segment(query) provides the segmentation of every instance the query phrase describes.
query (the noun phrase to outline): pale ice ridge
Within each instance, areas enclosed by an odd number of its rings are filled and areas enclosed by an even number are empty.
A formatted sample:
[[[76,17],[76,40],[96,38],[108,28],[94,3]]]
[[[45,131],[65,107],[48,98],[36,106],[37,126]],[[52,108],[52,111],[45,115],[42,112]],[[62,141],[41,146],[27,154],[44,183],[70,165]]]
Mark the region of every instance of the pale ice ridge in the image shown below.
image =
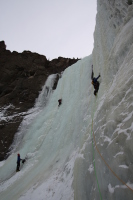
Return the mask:
[[[125,169],[129,168],[127,165],[120,165],[118,166]]]
[[[126,186],[124,185],[120,185],[122,186],[118,185],[114,186],[116,187],[112,187],[110,183],[108,186],[108,188],[110,193],[114,193],[116,189],[123,188],[121,189],[126,189]],[[128,182],[129,183],[127,183],[129,187],[133,189],[133,184],[132,184]]]

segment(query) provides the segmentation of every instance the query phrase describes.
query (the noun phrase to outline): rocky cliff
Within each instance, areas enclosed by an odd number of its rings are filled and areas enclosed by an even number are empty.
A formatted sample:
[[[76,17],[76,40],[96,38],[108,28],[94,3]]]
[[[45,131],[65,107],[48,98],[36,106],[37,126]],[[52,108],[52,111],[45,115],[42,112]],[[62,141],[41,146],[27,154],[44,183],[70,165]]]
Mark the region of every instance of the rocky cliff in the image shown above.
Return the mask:
[[[63,71],[69,66],[73,64],[80,59],[74,59],[59,57],[50,61],[43,55],[39,55],[39,54],[28,51],[23,51],[21,54],[15,51],[11,52],[8,50],[6,50],[6,46],[4,41],[1,41],[0,44],[0,114],[0,160],[3,160],[7,155],[9,151],[9,148],[13,140],[15,134],[24,116],[26,111],[30,108],[34,106],[35,100],[38,96],[39,92],[44,84],[47,78],[51,74],[59,74]],[[53,89],[55,89],[58,81],[58,75],[57,79]],[[4,113],[5,119],[3,116],[2,112]]]

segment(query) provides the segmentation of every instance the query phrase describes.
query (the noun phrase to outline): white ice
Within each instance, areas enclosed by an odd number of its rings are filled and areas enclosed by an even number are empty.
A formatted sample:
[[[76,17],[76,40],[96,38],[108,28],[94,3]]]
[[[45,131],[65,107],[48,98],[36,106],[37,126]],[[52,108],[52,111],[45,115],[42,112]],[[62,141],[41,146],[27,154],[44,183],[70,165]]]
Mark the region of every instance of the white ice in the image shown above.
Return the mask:
[[[44,199],[53,200],[80,200],[97,199],[110,200],[115,199],[120,200],[133,200],[133,101],[133,36],[132,32],[133,28],[133,5],[129,5],[123,0],[98,0],[96,22],[96,26],[94,36],[94,48],[92,54],[66,69],[58,83],[57,89],[51,94],[47,103],[41,106],[41,112],[37,112],[31,120],[27,117],[20,127],[20,132],[16,135],[16,140],[20,144],[14,143],[14,150],[12,154],[0,167],[0,177],[1,183],[0,188],[2,200],[14,199],[29,200],[40,200]],[[95,76],[101,73],[100,83],[100,87],[97,98],[93,94],[94,89],[91,83],[91,66],[93,63]],[[121,179],[130,187],[130,189],[119,180],[113,174],[105,164],[97,152],[92,134],[92,118],[93,120],[93,127],[97,148],[110,167],[117,175]],[[15,173],[16,159],[18,150],[23,159],[26,155],[27,160],[19,173]],[[40,98],[41,105],[46,99],[44,94]],[[62,97],[62,105],[58,108],[58,99]],[[25,127],[26,121],[28,125]]]

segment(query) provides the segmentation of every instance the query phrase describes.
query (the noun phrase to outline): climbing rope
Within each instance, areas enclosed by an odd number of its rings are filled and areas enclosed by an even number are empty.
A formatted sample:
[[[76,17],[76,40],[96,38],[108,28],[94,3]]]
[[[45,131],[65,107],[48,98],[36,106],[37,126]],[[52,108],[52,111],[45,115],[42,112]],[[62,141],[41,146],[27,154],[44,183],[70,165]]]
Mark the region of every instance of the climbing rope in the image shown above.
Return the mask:
[[[91,130],[92,144],[93,158],[94,167],[95,175],[96,179],[99,192],[101,200],[102,200],[102,197],[99,184],[97,176],[95,164],[94,151],[93,138],[92,131],[93,133],[93,127],[92,125]],[[94,112],[93,110],[92,121],[93,122]],[[94,110],[96,105],[96,100],[95,103]],[[93,125],[93,123],[91,124]]]
[[[92,120],[92,128],[93,136],[96,148],[97,151],[104,162],[109,169],[120,182],[133,192],[133,189],[131,188],[120,178],[119,177],[111,168],[106,162],[102,155],[101,154],[96,144],[95,136],[93,128],[93,117]]]

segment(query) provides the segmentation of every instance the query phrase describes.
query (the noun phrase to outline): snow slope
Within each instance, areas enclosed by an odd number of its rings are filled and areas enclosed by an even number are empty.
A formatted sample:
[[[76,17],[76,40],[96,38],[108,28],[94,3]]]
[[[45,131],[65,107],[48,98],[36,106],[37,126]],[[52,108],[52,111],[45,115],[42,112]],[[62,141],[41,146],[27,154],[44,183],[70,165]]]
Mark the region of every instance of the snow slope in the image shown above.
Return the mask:
[[[0,195],[2,200],[14,199],[27,200],[40,200],[44,199],[51,200],[86,200],[90,199],[117,200],[133,199],[133,56],[133,36],[132,32],[133,28],[133,5],[128,6],[124,0],[98,0],[98,9],[96,25],[94,36],[95,41],[93,53],[70,67],[66,69],[58,83],[57,89],[49,96],[49,100],[44,107],[41,106],[40,112],[33,112],[29,125],[28,117],[25,121],[18,136],[21,140],[10,157],[0,165]],[[91,65],[94,64],[94,70],[95,76],[101,73],[99,94],[96,98],[93,94],[93,88],[91,84]],[[18,151],[23,159],[26,155],[26,163],[22,166],[20,173],[15,173],[16,155]],[[98,149],[104,159],[111,169],[116,173],[117,177],[113,174],[105,164],[98,153],[95,146],[95,141]],[[42,105],[46,98],[44,90],[39,98]],[[63,99],[62,105],[58,108],[58,101],[59,97]],[[127,186],[120,182],[119,177]],[[28,127],[24,128],[27,121]],[[94,130],[95,140],[93,136]]]

